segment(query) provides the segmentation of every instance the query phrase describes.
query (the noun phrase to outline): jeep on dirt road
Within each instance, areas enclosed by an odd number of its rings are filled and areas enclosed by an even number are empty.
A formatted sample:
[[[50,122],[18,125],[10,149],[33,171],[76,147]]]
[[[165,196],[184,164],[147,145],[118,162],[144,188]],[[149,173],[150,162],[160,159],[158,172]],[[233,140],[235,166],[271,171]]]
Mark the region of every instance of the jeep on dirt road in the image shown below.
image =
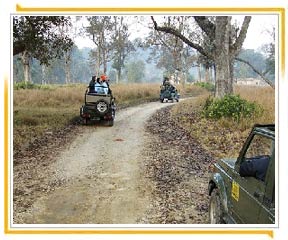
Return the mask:
[[[114,122],[116,107],[115,103],[115,99],[109,91],[108,87],[104,86],[98,86],[98,90],[94,92],[90,92],[88,87],[85,93],[84,100],[85,102],[83,106],[81,106],[80,111],[80,116],[83,120],[83,124],[88,124],[88,121],[93,120],[101,121],[101,120],[105,121],[108,125],[109,126],[113,126]]]
[[[237,159],[222,159],[215,163],[212,175],[209,180],[209,184],[208,189],[210,197],[209,208],[209,216],[211,224],[229,223],[248,224],[275,224],[275,124],[270,125],[255,125],[252,129]]]
[[[176,87],[169,83],[166,83],[161,86],[160,87],[160,102],[162,102],[163,103],[166,98],[167,103],[170,99],[173,103],[176,99],[177,102],[179,102],[180,95],[177,90]]]

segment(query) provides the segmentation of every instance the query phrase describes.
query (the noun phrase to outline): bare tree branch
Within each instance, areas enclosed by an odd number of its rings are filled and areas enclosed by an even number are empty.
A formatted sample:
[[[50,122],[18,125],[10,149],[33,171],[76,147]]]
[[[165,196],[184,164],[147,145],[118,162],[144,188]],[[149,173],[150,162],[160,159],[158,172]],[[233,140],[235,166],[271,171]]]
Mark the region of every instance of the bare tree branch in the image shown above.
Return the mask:
[[[211,59],[213,59],[213,55],[212,57],[211,54],[207,52],[199,45],[192,42],[183,35],[180,32],[173,28],[169,27],[159,27],[153,16],[151,16],[152,21],[154,25],[154,29],[157,31],[159,31],[171,34],[179,38],[184,42],[191,47],[195,49],[200,53],[205,56]]]
[[[215,38],[215,31],[216,27],[207,17],[203,16],[194,16],[194,18],[197,23],[203,32],[205,32],[208,37],[209,37],[210,41],[213,41]]]
[[[233,53],[236,57],[238,55],[240,51],[244,41],[246,37],[247,31],[251,20],[251,16],[245,16],[240,32],[240,33],[235,42],[233,45]]]
[[[255,68],[250,62],[245,60],[238,57],[236,57],[235,60],[242,62],[246,64],[255,72],[268,84],[274,89],[275,89],[275,87],[274,83],[270,81],[270,80],[265,77],[265,73],[262,73]]]

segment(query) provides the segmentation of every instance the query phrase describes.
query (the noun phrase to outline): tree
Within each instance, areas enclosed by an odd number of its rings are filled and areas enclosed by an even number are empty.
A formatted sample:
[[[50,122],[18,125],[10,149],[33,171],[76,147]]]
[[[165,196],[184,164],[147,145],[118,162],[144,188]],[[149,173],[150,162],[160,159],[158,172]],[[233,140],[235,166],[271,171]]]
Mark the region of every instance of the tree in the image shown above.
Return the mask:
[[[239,55],[238,56],[239,58],[244,59],[249,62],[254,64],[253,65],[260,71],[263,72],[265,71],[265,59],[264,55],[259,52],[257,52],[253,49],[242,49]],[[240,78],[249,78],[247,77],[253,78],[258,77],[257,73],[246,64],[242,62],[238,61],[236,61],[234,67],[234,73],[235,77]]]
[[[270,37],[270,43],[264,44],[262,47],[262,49],[264,53],[266,56],[266,68],[264,73],[265,77],[267,74],[269,79],[270,76],[270,80],[275,78],[275,27],[273,27],[272,30],[267,30],[268,34]]]
[[[157,67],[164,69],[165,75],[169,75],[175,77],[177,81],[185,83],[188,75],[188,71],[191,67],[195,61],[194,54],[178,37],[170,34],[166,34],[159,31],[155,31],[154,28],[146,39],[146,47],[152,48],[153,51],[151,52],[150,59],[157,63]],[[186,16],[169,16],[164,18],[166,19],[165,25],[167,27],[174,27],[181,33],[187,30],[187,22],[190,18]]]
[[[268,34],[270,35],[271,41],[271,42],[262,46],[262,50],[263,50],[266,56],[265,65],[265,69],[263,66],[262,68],[256,65],[254,61],[252,65],[252,61],[247,60],[247,57],[245,57],[239,56],[234,59],[240,62],[245,64],[251,69],[259,76],[268,84],[274,89],[275,89],[275,83],[274,85],[275,79],[275,26],[274,28],[273,26],[272,31],[267,30]]]
[[[87,18],[89,25],[86,29],[87,34],[91,37],[96,46],[96,50],[90,55],[95,57],[96,61],[96,66],[95,74],[98,75],[100,74],[100,66],[103,65],[103,73],[106,74],[107,72],[107,63],[111,60],[112,44],[112,33],[113,29],[112,16],[93,16]]]
[[[216,89],[215,96],[220,98],[226,96],[224,95],[233,93],[233,66],[235,59],[239,53],[245,40],[248,27],[251,20],[251,16],[246,16],[241,27],[240,31],[236,31],[237,29],[232,28],[231,21],[231,16],[218,16],[214,17],[202,16],[195,16],[194,19],[202,31],[205,41],[210,41],[206,48],[201,42],[196,42],[195,39],[190,39],[178,30],[170,26],[159,26],[153,16],[151,17],[155,30],[167,33],[176,36],[189,46],[197,50],[200,54],[204,56],[215,64],[216,74]]]
[[[129,39],[128,25],[124,21],[124,17],[122,16],[114,16],[114,32],[112,37],[113,41],[112,43],[113,49],[113,62],[112,67],[117,70],[116,83],[121,79],[122,69],[123,69],[125,60],[128,55],[131,51],[135,51],[135,49],[133,45]]]
[[[143,77],[145,76],[145,62],[141,60],[136,60],[138,61],[135,61],[128,63],[126,68],[127,72],[127,76],[128,82],[134,82],[139,83],[143,81]]]
[[[71,55],[71,76],[72,82],[82,82],[87,83],[91,80],[91,76],[96,73],[93,72],[94,68],[89,67],[88,60],[88,54],[90,50],[91,49],[85,48],[84,48],[80,50],[76,47],[74,47],[72,52]]]
[[[54,58],[62,56],[63,52],[71,47],[73,43],[69,37],[65,35],[60,36],[56,30],[56,26],[64,26],[69,25],[69,21],[66,17],[48,16],[15,16],[13,19],[13,56],[24,52],[28,52],[30,56],[39,60],[41,64],[45,64],[48,65],[50,60]]]
[[[24,80],[26,83],[30,81],[31,81],[31,77],[30,66],[31,56],[28,51],[24,50],[26,51],[22,52],[21,59],[23,67],[24,75]]]

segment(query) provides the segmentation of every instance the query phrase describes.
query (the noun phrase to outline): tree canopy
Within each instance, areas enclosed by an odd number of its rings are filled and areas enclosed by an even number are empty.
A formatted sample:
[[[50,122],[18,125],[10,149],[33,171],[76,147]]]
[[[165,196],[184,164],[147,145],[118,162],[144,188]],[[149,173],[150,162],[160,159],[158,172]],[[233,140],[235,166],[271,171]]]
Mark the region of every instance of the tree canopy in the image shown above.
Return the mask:
[[[80,29],[79,20],[76,25],[73,16],[13,16],[13,53],[15,57],[15,81],[26,81],[47,83],[52,82],[61,82],[65,79],[65,83],[83,81],[88,77],[84,72],[95,75],[105,72],[113,74],[113,78],[116,82],[121,81],[143,81],[147,82],[162,79],[164,75],[174,76],[181,83],[187,81],[190,75],[196,80],[201,80],[205,73],[205,81],[216,81],[216,96],[221,97],[227,94],[233,93],[233,80],[234,76],[243,78],[260,76],[266,81],[274,79],[275,61],[275,38],[263,48],[261,52],[242,49],[251,18],[247,15],[242,23],[233,23],[233,16],[183,16],[172,15],[168,16],[147,17],[129,16],[92,16],[82,17],[80,23],[82,27],[82,37],[90,38],[94,43],[94,47],[82,53],[72,41],[77,41],[77,36],[73,33],[73,29]],[[137,32],[143,33],[143,26],[151,31],[146,35],[137,36]],[[139,75],[133,70],[139,69]],[[136,37],[133,42],[131,35]],[[38,79],[34,77],[43,74]],[[271,38],[276,34],[272,32]]]
[[[57,27],[65,26],[70,24],[69,18],[62,16],[15,16],[13,19],[13,56],[24,52],[28,52],[30,56],[35,58],[39,60],[41,64],[48,65],[49,61],[54,58],[61,56],[65,50],[66,51],[73,46],[73,42],[68,36],[61,34],[57,31]]]
[[[216,70],[216,90],[215,97],[222,97],[233,92],[233,66],[235,58],[239,53],[245,40],[248,27],[251,20],[251,16],[246,16],[239,31],[235,31],[231,24],[231,16],[218,16],[214,17],[204,16],[194,16],[194,18],[202,32],[202,38],[206,40],[201,43],[197,42],[188,35],[188,37],[183,29],[178,29],[173,26],[159,25],[152,15],[151,19],[154,25],[155,30],[176,36],[189,46],[197,50],[202,55],[214,63]],[[203,43],[207,43],[208,41],[210,44],[203,45]]]

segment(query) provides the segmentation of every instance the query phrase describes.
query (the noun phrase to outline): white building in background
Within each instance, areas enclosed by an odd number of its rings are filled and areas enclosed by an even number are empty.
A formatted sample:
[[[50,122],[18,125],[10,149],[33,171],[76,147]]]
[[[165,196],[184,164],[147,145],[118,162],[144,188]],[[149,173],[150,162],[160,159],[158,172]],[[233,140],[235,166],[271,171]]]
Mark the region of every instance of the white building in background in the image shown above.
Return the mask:
[[[236,84],[239,85],[257,86],[268,86],[268,85],[265,81],[261,79],[251,78],[238,78],[240,79],[236,79]]]

